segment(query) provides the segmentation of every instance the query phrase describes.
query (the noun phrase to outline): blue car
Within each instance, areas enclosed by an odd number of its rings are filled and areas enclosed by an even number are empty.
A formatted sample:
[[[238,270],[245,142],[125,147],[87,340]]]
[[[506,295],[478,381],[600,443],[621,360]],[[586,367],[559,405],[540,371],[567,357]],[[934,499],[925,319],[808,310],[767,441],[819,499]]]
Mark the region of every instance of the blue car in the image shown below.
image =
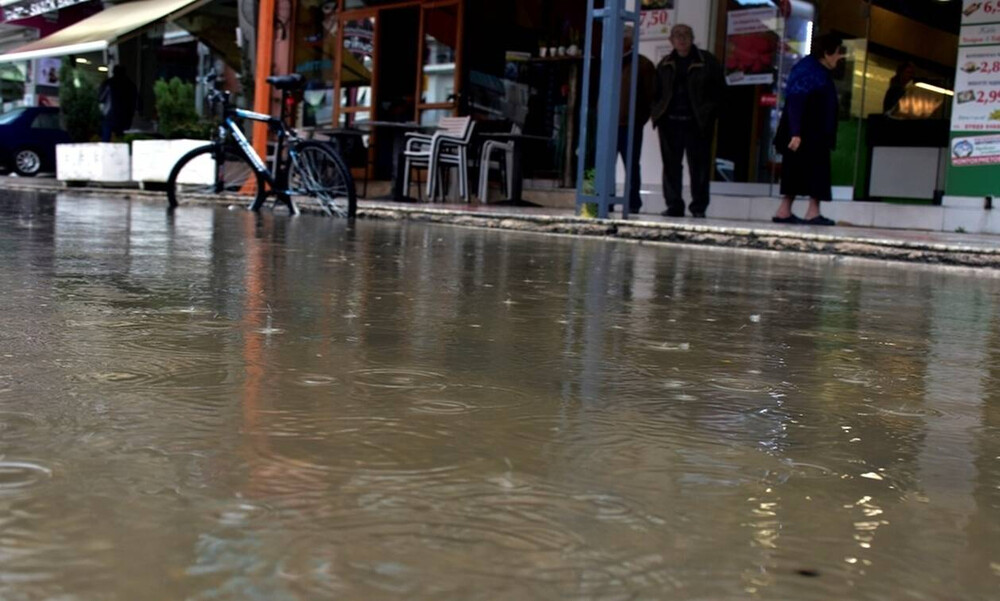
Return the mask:
[[[32,177],[44,171],[54,171],[55,163],[55,145],[71,142],[67,132],[61,128],[59,107],[25,107],[15,109],[0,115],[0,165],[8,171],[12,169],[22,176]]]

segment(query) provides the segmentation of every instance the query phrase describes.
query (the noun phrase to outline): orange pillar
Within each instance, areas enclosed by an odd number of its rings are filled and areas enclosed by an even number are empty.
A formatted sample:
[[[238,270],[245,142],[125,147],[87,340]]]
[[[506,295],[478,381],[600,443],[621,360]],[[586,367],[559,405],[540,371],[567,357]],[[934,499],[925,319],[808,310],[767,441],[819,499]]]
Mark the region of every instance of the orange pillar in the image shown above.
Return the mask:
[[[254,112],[269,114],[271,109],[270,94],[270,88],[265,79],[273,74],[271,72],[273,61],[275,0],[260,0],[256,37],[256,58],[254,100]],[[261,122],[254,122],[253,129],[253,146],[258,155],[266,160],[268,130],[266,124]]]

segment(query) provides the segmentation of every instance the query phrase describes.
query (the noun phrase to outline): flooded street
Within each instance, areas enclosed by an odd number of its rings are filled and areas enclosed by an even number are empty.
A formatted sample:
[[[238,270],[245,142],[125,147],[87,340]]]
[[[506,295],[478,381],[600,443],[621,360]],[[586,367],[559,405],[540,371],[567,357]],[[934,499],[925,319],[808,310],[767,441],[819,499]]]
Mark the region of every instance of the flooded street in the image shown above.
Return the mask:
[[[187,207],[168,219],[163,204],[4,192],[0,198],[0,287],[0,600],[49,599],[601,599],[987,600],[1000,596],[1000,278],[997,273],[735,250],[652,246],[404,223],[296,218]]]

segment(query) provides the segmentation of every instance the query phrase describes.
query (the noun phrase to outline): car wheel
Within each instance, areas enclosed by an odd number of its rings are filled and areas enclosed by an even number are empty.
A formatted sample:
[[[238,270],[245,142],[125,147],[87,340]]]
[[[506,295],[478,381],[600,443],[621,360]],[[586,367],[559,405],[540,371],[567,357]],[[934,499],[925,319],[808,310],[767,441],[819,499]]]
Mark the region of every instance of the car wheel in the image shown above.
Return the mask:
[[[42,163],[41,157],[36,150],[28,149],[20,149],[15,155],[14,166],[17,173],[22,176],[31,177],[35,176],[41,171]]]

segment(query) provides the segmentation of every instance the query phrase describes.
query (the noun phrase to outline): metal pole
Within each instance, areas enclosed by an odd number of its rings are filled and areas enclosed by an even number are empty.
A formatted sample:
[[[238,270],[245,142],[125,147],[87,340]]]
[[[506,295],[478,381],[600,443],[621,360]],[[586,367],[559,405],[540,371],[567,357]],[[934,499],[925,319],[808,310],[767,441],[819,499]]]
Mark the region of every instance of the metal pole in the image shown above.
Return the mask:
[[[594,0],[588,0],[584,56],[582,97],[581,106],[580,129],[580,137],[578,142],[577,191],[577,211],[588,199],[588,195],[584,194],[585,173],[587,169],[587,150],[589,130],[589,109],[591,93],[591,79],[593,48],[593,31],[595,23],[594,14]]]
[[[615,195],[617,148],[617,135],[619,112],[619,97],[621,86],[621,75],[623,32],[621,17],[623,0],[607,0],[606,7],[600,11],[595,11],[595,18],[599,14],[603,21],[600,84],[598,104],[597,145],[595,166],[596,170],[596,185],[598,197],[598,218],[606,219]]]
[[[638,29],[639,17],[638,2],[635,10],[630,11],[625,8],[625,0],[606,0],[604,9],[594,9],[594,0],[588,0],[587,28],[584,68],[583,101],[581,105],[581,133],[579,144],[580,167],[577,176],[577,207],[592,201],[598,205],[598,217],[607,218],[611,206],[618,202],[627,203],[627,199],[616,197],[616,169],[617,165],[624,34],[624,23],[631,22],[635,31],[634,53],[638,56]],[[594,169],[596,174],[594,195],[585,194],[583,188],[585,177],[587,152],[591,130],[588,123],[592,85],[591,71],[594,61],[594,28],[600,22],[602,36],[599,63],[597,114]],[[626,191],[631,184],[633,155],[632,144],[635,133],[634,115],[638,74],[638,58],[633,60],[629,105],[628,147],[626,154]]]
[[[623,11],[623,17],[632,25],[633,39],[629,95],[628,126],[627,144],[625,156],[625,170],[626,176],[622,204],[622,216],[627,219],[630,214],[630,192],[632,184],[636,175],[633,168],[634,162],[636,126],[635,120],[638,84],[640,35],[639,30],[639,12],[640,4],[637,0],[635,11]]]

